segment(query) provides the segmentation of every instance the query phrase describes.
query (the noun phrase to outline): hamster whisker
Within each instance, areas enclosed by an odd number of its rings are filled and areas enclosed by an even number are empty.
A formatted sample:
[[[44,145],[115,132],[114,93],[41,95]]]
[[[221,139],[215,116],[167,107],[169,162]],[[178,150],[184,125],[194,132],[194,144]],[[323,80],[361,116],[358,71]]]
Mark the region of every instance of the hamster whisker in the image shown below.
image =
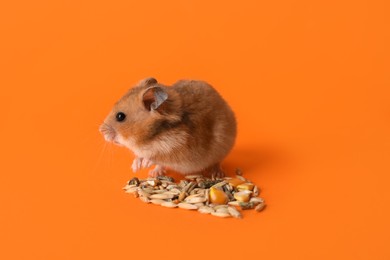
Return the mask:
[[[101,164],[101,162],[103,158],[103,156],[105,152],[107,146],[107,142],[104,142],[104,143],[103,147],[102,147],[97,160],[95,164],[93,169],[93,173],[97,173],[96,172],[98,168]]]

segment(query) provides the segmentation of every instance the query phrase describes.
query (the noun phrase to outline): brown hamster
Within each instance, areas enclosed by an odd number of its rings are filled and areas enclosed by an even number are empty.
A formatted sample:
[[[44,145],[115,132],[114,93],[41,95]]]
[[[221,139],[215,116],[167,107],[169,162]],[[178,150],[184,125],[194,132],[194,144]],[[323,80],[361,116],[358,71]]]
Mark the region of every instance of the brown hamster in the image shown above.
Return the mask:
[[[101,132],[106,140],[125,147],[133,151],[136,155],[132,167],[134,172],[143,167],[148,167],[154,164],[157,166],[148,174],[153,177],[164,175],[166,168],[185,174],[202,174],[220,177],[224,175],[220,167],[220,163],[227,155],[234,145],[236,134],[236,122],[234,114],[228,105],[212,86],[203,81],[181,80],[169,87],[159,83],[153,78],[146,78],[131,89],[116,103],[100,128]]]

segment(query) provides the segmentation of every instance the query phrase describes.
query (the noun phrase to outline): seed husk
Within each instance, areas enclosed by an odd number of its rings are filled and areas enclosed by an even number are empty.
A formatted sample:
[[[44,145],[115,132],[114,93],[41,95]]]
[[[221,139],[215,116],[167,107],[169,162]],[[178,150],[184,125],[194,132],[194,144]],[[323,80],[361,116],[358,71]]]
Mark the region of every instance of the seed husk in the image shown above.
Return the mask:
[[[141,191],[142,189],[145,193],[146,192],[150,194],[154,194],[155,192],[155,190],[148,187],[146,188],[141,188]]]
[[[255,209],[258,213],[259,212],[263,210],[266,206],[267,205],[263,202],[259,204],[255,207]]]
[[[216,212],[230,214],[227,207],[223,207],[219,208],[215,210]]]
[[[228,205],[233,206],[240,206],[240,202],[238,201],[230,201],[229,203],[228,201]]]
[[[176,189],[178,186],[175,184],[169,184],[166,188],[167,190]]]
[[[241,208],[241,209],[245,210],[252,209],[256,206],[254,206],[254,203],[250,202],[240,202],[239,204]]]
[[[183,201],[186,197],[187,195],[185,191],[181,191],[178,197],[179,202],[180,201]]]
[[[198,187],[205,189],[208,189],[217,183],[221,182],[223,180],[214,180],[206,179],[208,180],[204,180],[198,183]]]
[[[244,182],[248,182],[246,181],[248,180],[243,177],[239,175],[236,175],[236,178],[242,180]]]
[[[176,203],[170,202],[164,202],[160,204],[162,205],[160,206],[162,206],[170,208],[176,208],[178,205]]]
[[[260,191],[259,192],[259,188],[255,185],[253,189],[253,196],[256,197],[258,196]]]
[[[216,210],[223,208],[227,208],[229,206],[227,205],[209,205],[212,207]]]
[[[219,182],[213,185],[212,188],[220,188],[227,184],[227,182],[226,181],[223,181]]]
[[[169,191],[178,195],[182,192],[180,190],[176,188],[173,188],[169,190],[168,188]]]
[[[158,176],[157,179],[161,181],[168,181],[172,183],[176,182],[175,181],[174,178],[173,178],[169,176]]]
[[[192,204],[186,203],[184,203],[182,202],[178,204],[178,207],[183,209],[194,210],[199,208],[197,206]]]
[[[228,213],[216,212],[211,212],[211,215],[219,217],[226,218],[230,217],[232,216]]]
[[[250,200],[250,202],[252,202],[255,206],[261,203],[264,203],[264,200],[261,198],[256,197],[252,197]]]
[[[206,205],[203,203],[194,203],[194,206],[195,204],[198,208],[204,206]]]
[[[229,189],[227,187],[230,185],[225,185],[223,188],[224,191],[227,196],[229,201],[235,200],[234,199],[234,197]]]
[[[157,205],[161,205],[162,203],[167,202],[161,199],[151,199],[150,202]]]
[[[235,208],[233,207],[229,207],[227,208],[230,215],[236,218],[242,218],[242,217],[241,213]]]
[[[151,194],[141,189],[140,189],[137,191],[140,196],[146,197],[150,197]]]
[[[193,204],[198,203],[202,203],[206,201],[206,198],[204,197],[191,197],[193,198],[188,197],[186,199],[185,197],[185,202]]]
[[[206,206],[201,206],[203,207],[199,207],[198,211],[203,214],[209,214],[215,211],[213,208]]]
[[[151,202],[150,201],[147,197],[141,196],[140,195],[139,199],[144,202],[147,203]]]
[[[175,197],[179,195],[181,193],[178,193],[170,191],[166,191],[162,194],[166,194],[173,195]]]
[[[131,193],[131,194],[135,193],[138,189],[138,187],[132,187],[125,190],[126,193]]]
[[[130,189],[130,188],[137,187],[137,185],[133,184],[128,184],[122,188],[125,190]]]
[[[163,199],[161,200],[167,199],[171,199],[175,196],[171,194],[162,193],[160,194],[154,194],[149,197],[151,199]]]
[[[147,180],[147,183],[152,186],[154,187],[157,186],[161,185],[161,181],[157,179],[153,179],[151,180]]]

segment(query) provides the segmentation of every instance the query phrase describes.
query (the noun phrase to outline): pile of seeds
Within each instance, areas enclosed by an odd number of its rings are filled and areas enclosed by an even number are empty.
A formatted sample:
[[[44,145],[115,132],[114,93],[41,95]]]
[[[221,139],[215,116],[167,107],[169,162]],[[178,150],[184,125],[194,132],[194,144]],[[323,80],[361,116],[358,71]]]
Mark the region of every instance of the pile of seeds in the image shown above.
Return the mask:
[[[265,206],[264,200],[259,197],[259,188],[250,181],[241,176],[241,171],[236,171],[236,177],[226,177],[219,179],[212,179],[199,175],[188,175],[177,184],[172,177],[166,176],[160,176],[156,178],[150,178],[142,180],[135,177],[128,182],[124,189],[126,193],[134,194],[135,197],[146,203],[151,203],[171,208],[180,208],[190,210],[196,210],[201,213],[205,214],[209,214],[220,217],[229,217],[242,218],[241,210],[254,209],[259,212],[263,210]]]

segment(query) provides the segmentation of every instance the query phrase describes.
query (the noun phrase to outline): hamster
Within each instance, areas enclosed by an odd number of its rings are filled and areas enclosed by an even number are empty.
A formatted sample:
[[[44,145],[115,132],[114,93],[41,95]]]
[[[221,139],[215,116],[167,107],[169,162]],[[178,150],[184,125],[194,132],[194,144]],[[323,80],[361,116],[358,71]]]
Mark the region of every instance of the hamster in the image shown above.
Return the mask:
[[[181,80],[171,86],[166,86],[157,82],[156,78],[146,78],[128,91],[114,106],[99,129],[105,140],[130,149],[136,155],[131,168],[135,172],[142,168],[155,165],[154,169],[149,172],[149,176],[154,177],[165,174],[167,169],[171,169],[182,174],[199,174],[222,178],[224,174],[220,166],[221,161],[225,158],[232,148],[235,142],[237,131],[235,115],[229,106],[213,87],[206,82],[191,80]]]

